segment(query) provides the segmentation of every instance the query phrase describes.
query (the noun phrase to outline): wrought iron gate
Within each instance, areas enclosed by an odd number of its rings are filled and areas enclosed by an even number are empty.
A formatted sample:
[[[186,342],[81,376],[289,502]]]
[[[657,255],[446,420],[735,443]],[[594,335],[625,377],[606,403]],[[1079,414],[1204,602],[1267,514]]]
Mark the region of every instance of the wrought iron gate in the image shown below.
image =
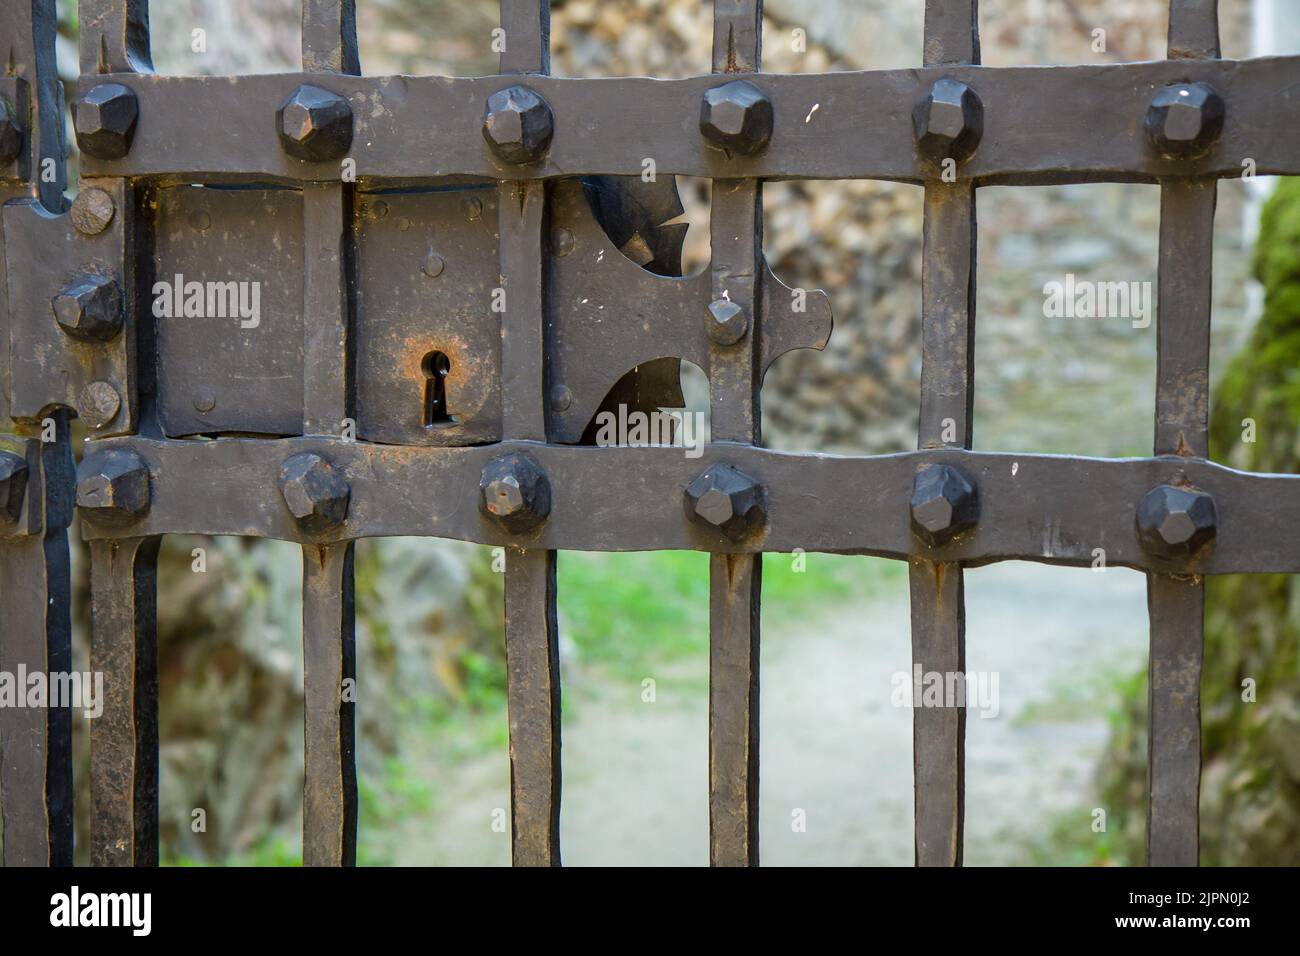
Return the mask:
[[[146,0],[80,0],[81,74],[72,106],[82,157],[80,192],[67,208],[52,0],[20,0],[0,10],[2,255],[0,412],[18,425],[0,444],[0,670],[70,670],[68,526],[77,507],[93,558],[93,670],[105,673],[106,709],[92,725],[92,861],[103,866],[157,862],[156,553],[164,533],[273,537],[302,544],[306,718],[305,863],[353,863],[357,818],[352,709],[340,689],[354,674],[352,543],[363,536],[432,535],[508,547],[505,596],[514,863],[559,863],[560,740],[555,578],[558,550],[694,549],[710,553],[710,860],[719,866],[758,863],[758,665],[761,552],[796,550],[880,555],[910,562],[914,661],[935,672],[964,670],[963,568],[1008,559],[1086,566],[1101,546],[1109,563],[1148,571],[1150,615],[1149,862],[1197,862],[1203,575],[1300,571],[1300,477],[1240,473],[1206,461],[1211,239],[1217,178],[1300,172],[1299,58],[1219,61],[1216,0],[1171,0],[1168,60],[1107,66],[980,68],[976,0],[927,0],[923,69],[810,75],[760,73],[761,0],[715,0],[712,74],[682,80],[549,78],[547,2],[503,0],[501,75],[476,78],[360,77],[352,0],[303,0],[302,74],[208,78],[151,75]],[[1131,461],[971,452],[977,186],[1092,181],[1159,182],[1162,190],[1155,456]],[[825,297],[783,287],[762,259],[761,183],[778,178],[877,178],[924,185],[923,369],[918,452],[861,458],[773,453],[760,447],[758,396],[766,367],[787,349],[823,346],[831,330]],[[0,767],[6,864],[72,862],[71,714],[0,708]],[[962,862],[964,708],[950,706],[914,710],[915,860],[926,866]],[[676,404],[679,359],[704,367],[711,383],[712,442],[698,461],[666,448],[591,447],[592,415],[616,402],[643,409]],[[710,269],[681,278],[674,192],[643,179],[648,159],[664,182],[681,174],[713,179]],[[67,422],[74,411],[92,432],[74,475]],[[259,309],[241,311],[240,282],[259,283]]]

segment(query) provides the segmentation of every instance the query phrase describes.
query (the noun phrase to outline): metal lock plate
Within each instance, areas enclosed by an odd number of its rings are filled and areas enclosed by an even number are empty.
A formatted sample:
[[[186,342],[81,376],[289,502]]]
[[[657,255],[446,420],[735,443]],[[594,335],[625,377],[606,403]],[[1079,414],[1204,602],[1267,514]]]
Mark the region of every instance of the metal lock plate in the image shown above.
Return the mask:
[[[69,213],[53,217],[33,201],[10,203],[3,207],[4,250],[7,281],[6,316],[0,316],[0,328],[7,329],[9,339],[0,346],[0,357],[9,356],[9,413],[14,420],[38,422],[57,406],[76,409],[97,438],[129,433],[136,428],[136,343],[130,327],[136,298],[134,261],[123,253],[133,245],[135,211],[129,204],[121,180],[82,180],[78,201]],[[82,340],[68,334],[56,318],[53,304],[55,297],[87,280],[113,280],[120,294],[121,329],[103,340]]]
[[[493,290],[501,284],[498,270],[497,191],[492,187],[458,187],[425,191],[364,194],[356,204],[359,281],[355,334],[358,438],[381,443],[436,446],[465,445],[496,441],[501,437],[500,353],[501,315],[493,310]]]
[[[199,187],[186,185],[160,189],[156,201],[156,234],[150,297],[145,306],[157,332],[160,418],[164,434],[170,437],[232,432],[274,435],[301,435],[303,424],[303,227],[302,192],[288,189]]]

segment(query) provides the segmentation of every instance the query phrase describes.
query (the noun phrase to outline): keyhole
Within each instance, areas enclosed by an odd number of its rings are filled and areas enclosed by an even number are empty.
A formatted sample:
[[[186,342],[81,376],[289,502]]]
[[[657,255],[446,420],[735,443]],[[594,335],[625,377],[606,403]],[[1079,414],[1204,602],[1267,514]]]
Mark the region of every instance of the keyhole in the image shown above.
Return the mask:
[[[448,423],[455,421],[447,412],[446,378],[450,371],[450,362],[447,356],[440,351],[432,351],[423,358],[421,365],[425,378],[424,401],[424,426],[430,427]]]

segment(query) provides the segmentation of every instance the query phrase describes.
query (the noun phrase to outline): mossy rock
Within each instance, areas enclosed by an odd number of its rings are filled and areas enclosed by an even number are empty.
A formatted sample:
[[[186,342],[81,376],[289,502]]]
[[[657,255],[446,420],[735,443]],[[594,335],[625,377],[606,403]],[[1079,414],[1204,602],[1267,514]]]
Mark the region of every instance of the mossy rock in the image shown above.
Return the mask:
[[[1300,862],[1300,575],[1227,575],[1208,578],[1202,706],[1204,772],[1201,797],[1201,863],[1208,865],[1294,865]],[[1210,445],[1212,458],[1237,468],[1257,472],[1300,473],[1300,180],[1284,179],[1264,208],[1253,271],[1265,290],[1264,312],[1246,346],[1229,363],[1212,405]],[[1130,864],[1143,861],[1146,766],[1146,693],[1127,701],[1126,718],[1114,734],[1100,783],[1113,819],[1121,820],[1123,857]]]

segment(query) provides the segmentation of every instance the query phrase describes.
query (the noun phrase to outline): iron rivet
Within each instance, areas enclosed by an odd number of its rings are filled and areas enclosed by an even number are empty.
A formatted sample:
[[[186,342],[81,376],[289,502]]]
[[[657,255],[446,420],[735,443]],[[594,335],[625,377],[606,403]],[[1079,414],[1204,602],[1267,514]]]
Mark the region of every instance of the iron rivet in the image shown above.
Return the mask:
[[[522,165],[537,162],[542,159],[550,145],[554,130],[554,120],[550,107],[538,93],[524,86],[514,86],[494,93],[487,100],[482,129],[484,138],[498,159],[512,165]]]
[[[774,115],[772,102],[765,93],[747,81],[739,80],[706,91],[702,100],[699,128],[706,140],[730,154],[753,155],[766,149],[773,133]]]
[[[350,486],[328,461],[314,453],[302,453],[289,457],[280,470],[280,488],[286,505],[300,529],[307,534],[321,534],[339,527],[345,522],[350,508]]]
[[[130,88],[114,83],[103,83],[93,87],[82,97],[74,101],[72,108],[75,135],[81,150],[88,156],[104,160],[117,160],[125,157],[130,150],[139,114],[139,106],[137,96]]]
[[[941,463],[931,463],[915,474],[910,504],[912,532],[932,547],[945,545],[960,534],[976,526],[979,516],[978,488],[960,469]]]
[[[483,209],[482,202],[478,199],[467,199],[464,204],[465,211],[468,221],[478,221],[481,217]]]
[[[98,235],[106,230],[115,217],[115,204],[110,194],[101,189],[92,187],[81,190],[73,201],[70,214],[73,225],[79,233],[89,236]]]
[[[717,344],[727,346],[736,344],[746,336],[749,326],[749,321],[742,307],[728,299],[719,299],[711,302],[708,308],[710,315],[708,333],[711,340]]]
[[[573,232],[566,228],[560,227],[555,229],[552,238],[552,242],[554,254],[558,257],[564,257],[571,253],[575,245],[575,238]]]
[[[216,397],[212,390],[205,386],[199,388],[196,392],[193,399],[193,405],[196,410],[201,413],[208,413],[214,409],[216,402]]]
[[[983,136],[984,116],[982,101],[976,92],[966,84],[951,78],[942,78],[934,83],[931,89],[913,110],[913,131],[918,150],[931,161],[938,163],[951,159],[961,162],[970,157],[978,146]]]
[[[1225,104],[1221,95],[1207,83],[1178,83],[1163,88],[1155,94],[1146,114],[1144,125],[1149,143],[1161,153],[1172,158],[1189,158],[1206,152],[1221,136],[1225,118]]]
[[[566,411],[571,407],[572,401],[572,394],[569,388],[562,384],[556,384],[551,391],[551,407],[554,412],[562,412]]]
[[[768,506],[766,490],[762,484],[729,464],[715,463],[690,483],[684,490],[684,504],[686,516],[693,522],[718,530],[733,542],[738,542],[765,525],[768,519]]]
[[[129,449],[111,449],[86,455],[77,470],[76,502],[83,515],[103,524],[126,524],[136,520],[149,510],[151,499],[150,474],[148,466],[139,455]]]
[[[1158,486],[1146,494],[1136,511],[1135,522],[1140,542],[1146,550],[1158,556],[1173,559],[1190,558],[1208,546],[1215,539],[1217,532],[1217,513],[1213,497],[1206,492],[1186,487],[1165,484]]]
[[[443,258],[435,252],[430,252],[426,257],[422,266],[422,270],[425,275],[430,278],[436,278],[443,273],[445,266],[445,262]]]
[[[58,325],[68,336],[85,341],[108,342],[117,336],[122,326],[122,295],[118,284],[109,277],[93,274],[84,274],[78,276],[52,299],[51,306]]]
[[[90,428],[99,429],[111,422],[116,417],[121,406],[121,399],[116,389],[106,381],[98,380],[90,383],[81,391],[78,404],[78,413]]]
[[[349,102],[337,93],[310,85],[302,85],[295,89],[279,108],[276,115],[277,130],[282,148],[290,156],[308,162],[320,162],[339,159],[346,154],[353,141],[353,114]]]
[[[210,228],[211,224],[211,216],[206,210],[196,210],[190,214],[189,222],[192,228],[197,231],[202,232]]]
[[[484,467],[480,482],[479,508],[482,513],[511,533],[517,534],[534,529],[546,520],[551,510],[552,498],[549,480],[539,465],[529,457],[516,453],[511,453],[492,460]]]

